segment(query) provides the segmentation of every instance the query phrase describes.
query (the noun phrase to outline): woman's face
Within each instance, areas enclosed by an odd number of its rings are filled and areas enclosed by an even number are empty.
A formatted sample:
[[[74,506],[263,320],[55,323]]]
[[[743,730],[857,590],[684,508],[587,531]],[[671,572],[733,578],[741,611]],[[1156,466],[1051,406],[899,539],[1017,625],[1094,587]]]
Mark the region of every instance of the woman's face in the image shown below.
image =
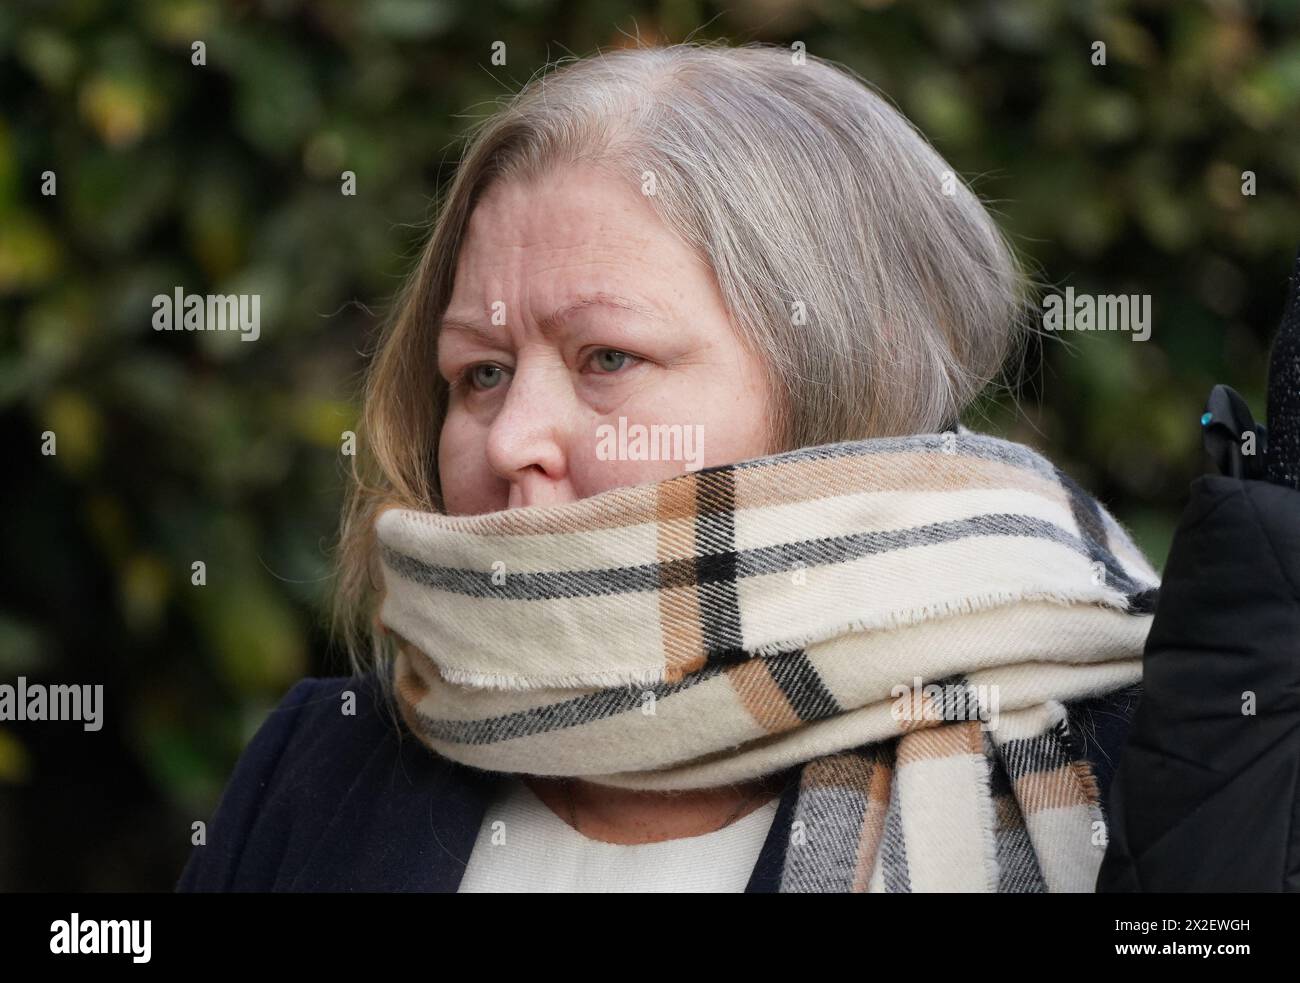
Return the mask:
[[[711,269],[670,233],[640,194],[593,170],[573,168],[555,172],[537,184],[499,183],[489,189],[474,209],[459,257],[453,292],[438,338],[438,370],[452,387],[440,441],[438,463],[446,513],[469,514],[566,503],[617,487],[664,479],[690,470],[770,454],[769,399],[762,365],[736,338]]]

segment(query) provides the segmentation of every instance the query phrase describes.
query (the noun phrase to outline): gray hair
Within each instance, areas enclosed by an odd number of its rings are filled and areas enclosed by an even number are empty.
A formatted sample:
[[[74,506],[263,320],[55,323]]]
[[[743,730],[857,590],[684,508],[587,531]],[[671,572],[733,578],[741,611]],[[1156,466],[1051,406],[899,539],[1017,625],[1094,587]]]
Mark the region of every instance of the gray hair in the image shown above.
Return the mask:
[[[959,415],[998,373],[1028,322],[1029,282],[985,206],[916,129],[855,73],[822,59],[772,45],[688,44],[621,49],[574,61],[536,78],[475,127],[461,165],[446,192],[429,242],[382,341],[366,383],[362,446],[371,466],[359,461],[345,518],[336,612],[355,627],[373,616],[372,519],[381,500],[438,509],[437,442],[446,405],[446,384],[436,371],[436,325],[450,298],[458,254],[474,205],[493,181],[531,178],[571,163],[592,165],[642,189],[663,221],[710,264],[739,337],[769,366],[775,450],[867,437],[938,431],[955,425]]]

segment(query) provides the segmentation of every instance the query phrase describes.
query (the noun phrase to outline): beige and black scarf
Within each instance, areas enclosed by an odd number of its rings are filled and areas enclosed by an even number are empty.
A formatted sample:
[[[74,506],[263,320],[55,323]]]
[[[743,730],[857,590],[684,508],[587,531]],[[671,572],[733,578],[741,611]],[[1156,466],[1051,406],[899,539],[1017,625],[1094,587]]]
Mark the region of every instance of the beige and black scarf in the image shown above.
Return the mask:
[[[398,705],[408,726],[432,751],[465,765],[496,772],[567,776],[628,788],[669,791],[739,782],[799,766],[800,787],[781,885],[783,891],[1092,891],[1106,842],[1098,789],[1063,703],[1116,690],[1138,682],[1158,576],[1114,517],[1053,464],[1023,445],[965,431],[824,445],[689,473],[656,483],[620,488],[559,506],[460,517],[390,507],[376,521],[386,586],[380,621],[402,641],[393,669]]]

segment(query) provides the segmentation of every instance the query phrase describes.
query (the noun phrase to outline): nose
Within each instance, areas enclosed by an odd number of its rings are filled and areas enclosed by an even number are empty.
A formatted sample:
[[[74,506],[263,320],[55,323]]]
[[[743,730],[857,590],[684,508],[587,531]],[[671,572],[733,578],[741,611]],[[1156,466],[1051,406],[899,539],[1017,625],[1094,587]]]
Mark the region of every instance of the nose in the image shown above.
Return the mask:
[[[488,431],[486,454],[489,465],[495,473],[510,483],[508,508],[558,504],[575,499],[568,482],[567,451],[570,409],[566,397],[563,380],[544,366],[525,366],[521,363],[516,368],[501,406]]]

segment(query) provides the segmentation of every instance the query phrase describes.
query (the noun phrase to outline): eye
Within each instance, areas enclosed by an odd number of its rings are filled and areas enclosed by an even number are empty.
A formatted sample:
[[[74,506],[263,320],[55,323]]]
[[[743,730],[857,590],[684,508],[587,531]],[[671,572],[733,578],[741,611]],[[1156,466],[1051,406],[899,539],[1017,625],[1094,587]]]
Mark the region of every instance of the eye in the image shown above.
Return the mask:
[[[627,365],[637,360],[635,356],[619,350],[603,348],[596,350],[593,354],[592,361],[602,372],[615,373]]]
[[[468,382],[474,390],[484,390],[493,388],[500,382],[503,372],[501,367],[492,363],[478,363],[467,368],[462,375],[462,380]]]

